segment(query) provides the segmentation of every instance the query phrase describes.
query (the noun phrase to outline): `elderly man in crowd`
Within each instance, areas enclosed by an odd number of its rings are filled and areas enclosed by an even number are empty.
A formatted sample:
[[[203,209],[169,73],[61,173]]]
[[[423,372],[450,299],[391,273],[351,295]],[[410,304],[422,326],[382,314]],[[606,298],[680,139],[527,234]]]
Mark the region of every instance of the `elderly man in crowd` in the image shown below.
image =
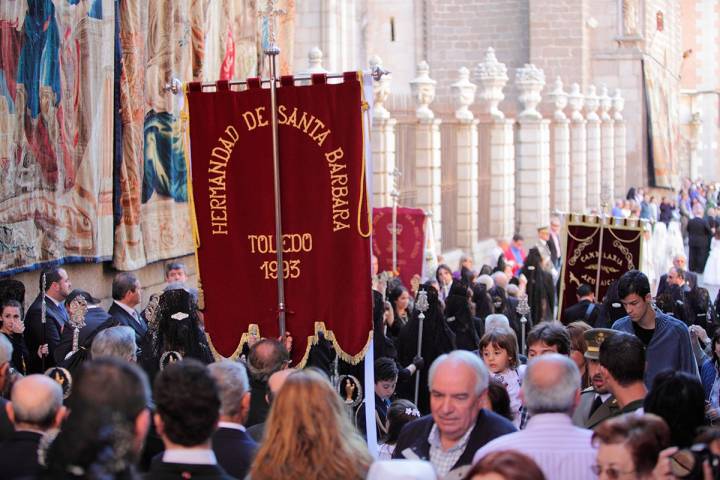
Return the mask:
[[[531,416],[524,430],[497,438],[484,446],[474,456],[475,463],[492,452],[507,450],[519,451],[531,457],[543,471],[547,479],[578,479],[587,478],[591,467],[595,462],[596,451],[591,442],[592,431],[574,426],[570,417],[578,404],[581,390],[581,378],[578,368],[570,358],[559,354],[551,353],[537,357],[531,361],[528,367],[521,390],[523,401]]]
[[[91,347],[91,357],[96,358],[105,356],[110,357],[114,357],[134,363],[137,359],[137,353],[136,336],[135,332],[131,327],[125,326],[115,326],[103,330],[97,334],[93,340]]]
[[[249,435],[243,425],[249,412],[250,396],[248,376],[242,363],[226,360],[210,364],[208,368],[218,387],[221,402],[218,428],[212,436],[213,450],[217,458],[219,465],[231,475],[239,479],[245,478],[248,472],[257,448],[257,444]]]
[[[489,384],[489,373],[482,360],[476,355],[467,351],[456,350],[448,354],[441,355],[433,363],[429,372],[430,404],[431,414],[410,423],[404,427],[394,450],[393,458],[420,459],[429,460],[433,465],[440,479],[451,473],[459,479],[469,470],[473,454],[488,442],[502,435],[516,431],[510,421],[482,408]]]
[[[10,439],[0,445],[0,463],[3,467],[0,477],[4,479],[29,478],[39,473],[38,450],[39,443],[44,433],[51,429],[59,426],[65,414],[66,409],[63,405],[63,399],[62,390],[59,384],[46,376],[37,374],[25,377],[15,383],[11,395],[11,403],[6,404],[7,414],[15,426],[15,431]]]
[[[290,359],[288,351],[282,343],[275,339],[265,338],[254,344],[250,349],[247,361],[247,365],[250,376],[251,397],[249,414],[245,426],[249,427],[264,422],[269,410],[269,405],[266,399],[266,395],[268,391],[268,379],[274,373],[288,367]]]

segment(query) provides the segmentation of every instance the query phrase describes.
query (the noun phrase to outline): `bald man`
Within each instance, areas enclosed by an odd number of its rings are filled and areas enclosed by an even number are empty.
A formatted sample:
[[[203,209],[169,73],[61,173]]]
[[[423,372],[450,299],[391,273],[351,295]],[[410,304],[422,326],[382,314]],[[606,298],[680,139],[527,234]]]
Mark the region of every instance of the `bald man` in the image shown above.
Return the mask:
[[[47,376],[36,374],[22,378],[13,385],[11,396],[11,402],[6,405],[7,414],[15,426],[15,432],[8,440],[0,445],[0,463],[3,467],[2,479],[24,478],[34,478],[40,471],[37,453],[39,443],[42,436],[46,431],[59,426],[65,414],[65,408],[62,404],[63,400],[61,386]]]
[[[529,362],[521,390],[521,397],[530,414],[530,418],[524,430],[497,438],[475,453],[474,462],[479,461],[488,454],[504,450],[517,450],[531,457],[543,471],[547,479],[589,478],[590,466],[595,464],[596,450],[591,442],[592,431],[576,427],[572,424],[571,416],[580,399],[581,385],[581,376],[575,363],[568,356],[554,353],[539,356]]]
[[[266,401],[270,406],[274,397],[276,397],[279,391],[289,376],[298,370],[293,368],[288,368],[274,373],[268,378],[268,392],[265,398]],[[261,443],[264,434],[265,422],[256,424],[248,428],[247,432],[258,444]]]

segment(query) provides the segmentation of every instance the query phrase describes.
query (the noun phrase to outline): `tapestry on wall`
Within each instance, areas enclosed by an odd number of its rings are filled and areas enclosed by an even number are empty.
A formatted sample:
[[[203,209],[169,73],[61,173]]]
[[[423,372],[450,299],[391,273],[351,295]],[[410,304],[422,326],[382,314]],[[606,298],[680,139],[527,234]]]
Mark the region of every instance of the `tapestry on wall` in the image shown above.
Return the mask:
[[[0,271],[10,273],[37,268],[42,263],[51,261],[70,262],[107,260],[112,254],[112,154],[113,114],[113,48],[115,13],[113,0],[65,1],[38,0],[34,1],[4,0],[0,3],[0,172]]]

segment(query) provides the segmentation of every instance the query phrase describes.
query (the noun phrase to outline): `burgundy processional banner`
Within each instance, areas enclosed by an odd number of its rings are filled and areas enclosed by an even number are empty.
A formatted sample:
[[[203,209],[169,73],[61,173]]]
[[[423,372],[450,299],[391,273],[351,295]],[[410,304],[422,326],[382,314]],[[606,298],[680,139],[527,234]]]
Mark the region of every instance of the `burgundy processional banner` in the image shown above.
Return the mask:
[[[283,77],[278,91],[278,104],[283,262],[287,329],[294,338],[293,361],[302,366],[319,331],[332,341],[341,359],[355,364],[361,360],[371,339],[372,317],[370,270],[370,222],[364,160],[362,85],[357,72],[346,73],[341,84],[327,84],[323,75],[313,77],[313,85],[295,86],[293,77]],[[217,82],[215,92],[203,92],[197,83],[187,85],[192,166],[191,197],[196,219],[197,254],[206,330],[216,352],[225,357],[237,357],[250,336],[279,337],[277,276],[270,93],[257,79],[249,79],[247,91],[232,91],[226,81]]]
[[[422,276],[425,235],[424,227],[426,214],[422,209],[412,208],[397,208],[397,274],[408,289],[411,285],[411,280],[414,275]],[[378,258],[379,271],[393,271],[393,216],[391,207],[373,208],[373,232],[372,247],[374,255]]]
[[[576,290],[582,284],[586,284],[594,288],[596,301],[600,302],[611,284],[627,271],[640,269],[641,259],[642,226],[635,220],[609,218],[603,225],[597,216],[570,215],[565,227],[565,251],[563,255],[564,263],[561,276],[560,305],[558,315],[561,321],[565,309],[577,303]]]

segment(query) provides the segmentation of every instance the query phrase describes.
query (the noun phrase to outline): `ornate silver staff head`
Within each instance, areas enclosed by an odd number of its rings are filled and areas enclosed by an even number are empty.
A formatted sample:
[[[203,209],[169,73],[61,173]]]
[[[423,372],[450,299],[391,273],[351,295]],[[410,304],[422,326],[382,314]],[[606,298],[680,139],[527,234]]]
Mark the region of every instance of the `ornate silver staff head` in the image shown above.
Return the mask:
[[[419,316],[420,320],[425,318],[425,313],[429,307],[429,303],[427,297],[427,292],[424,290],[420,290],[418,293],[418,297],[416,303],[416,307],[420,313]]]
[[[531,311],[528,301],[528,294],[522,294],[519,298],[518,305],[516,308],[517,313],[521,314],[521,323],[525,324],[527,322],[526,315],[530,313]]]

